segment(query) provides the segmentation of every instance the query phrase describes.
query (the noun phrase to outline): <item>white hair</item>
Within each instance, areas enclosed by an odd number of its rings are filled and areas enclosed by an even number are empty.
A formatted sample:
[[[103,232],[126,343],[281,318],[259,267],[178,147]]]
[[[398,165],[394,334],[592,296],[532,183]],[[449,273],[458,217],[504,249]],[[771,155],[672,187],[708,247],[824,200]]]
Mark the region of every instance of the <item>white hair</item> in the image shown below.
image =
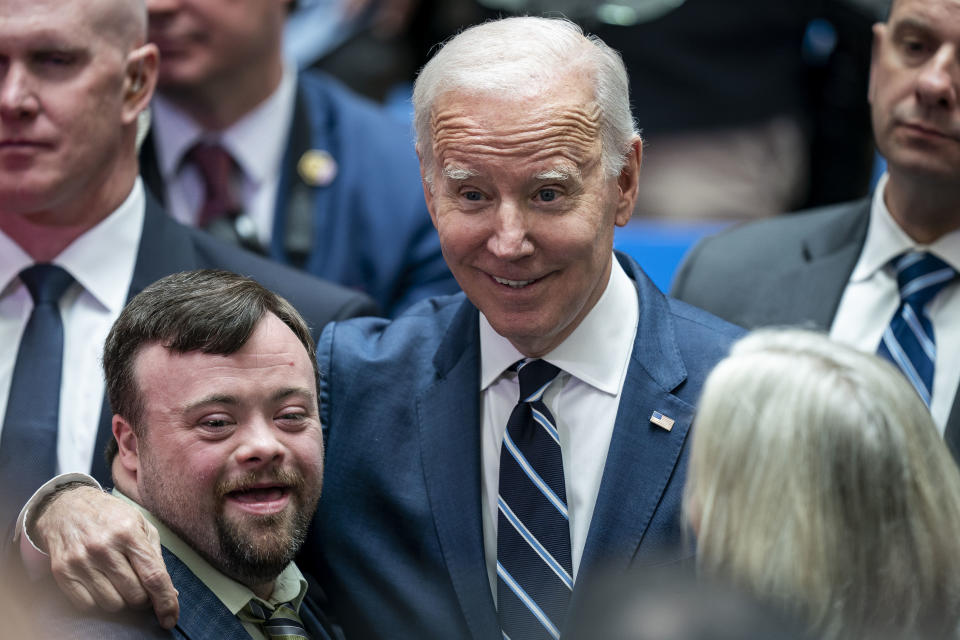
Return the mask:
[[[698,566],[709,575],[725,578],[802,616],[818,637],[833,638],[900,637],[943,637],[956,631],[960,615],[960,475],[927,410],[905,378],[885,360],[830,341],[826,336],[807,331],[767,329],[745,336],[712,372],[705,385],[696,422],[684,506],[687,519],[697,531]]]
[[[620,55],[595,36],[585,36],[579,26],[562,18],[512,17],[481,24],[467,29],[448,41],[420,72],[414,86],[413,96],[416,145],[422,161],[426,180],[430,182],[435,166],[431,126],[434,105],[439,97],[450,92],[473,94],[507,94],[519,97],[533,96],[556,83],[569,80],[572,71],[581,71],[593,82],[595,104],[599,111],[601,146],[601,163],[606,176],[617,176],[624,166],[631,143],[639,136],[631,116],[627,73]]]

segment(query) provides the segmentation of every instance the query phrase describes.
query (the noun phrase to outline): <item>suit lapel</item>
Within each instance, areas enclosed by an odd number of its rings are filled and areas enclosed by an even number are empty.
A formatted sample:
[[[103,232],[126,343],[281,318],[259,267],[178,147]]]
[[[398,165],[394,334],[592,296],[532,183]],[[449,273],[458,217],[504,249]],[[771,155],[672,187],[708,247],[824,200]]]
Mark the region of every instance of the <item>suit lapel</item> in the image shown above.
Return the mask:
[[[160,170],[154,140],[154,133],[152,128],[144,140],[139,155],[140,174],[147,188],[161,205],[165,203],[166,192],[165,185]]]
[[[147,198],[143,229],[133,276],[128,294],[128,300],[157,280],[172,273],[197,268],[198,262],[193,245],[186,230],[171,219],[154,198],[147,194]]]
[[[462,611],[474,638],[490,638],[500,634],[485,567],[481,514],[481,481],[479,379],[480,359],[477,309],[466,300],[454,317],[434,359],[438,379],[417,400],[421,447],[426,486],[443,556]]]
[[[955,460],[960,464],[960,387],[955,392],[953,405],[946,424],[944,434],[944,438]]]
[[[850,275],[858,259],[864,243],[869,220],[870,200],[866,199],[855,204],[855,215],[846,210],[826,228],[819,227],[802,240],[800,259],[778,274],[762,279],[765,285],[759,285],[756,294],[762,302],[757,307],[762,315],[758,322],[748,322],[747,325],[806,324],[822,330],[829,330]]]
[[[197,268],[198,262],[194,246],[185,230],[172,220],[148,191],[146,198],[144,222],[133,275],[127,297],[128,301],[150,284],[171,273]],[[103,455],[107,443],[112,437],[112,410],[105,396],[101,409],[99,426],[91,470],[91,474],[102,484],[112,484],[111,474]]]
[[[304,153],[311,149],[315,139],[306,102],[305,92],[298,81],[290,130],[281,170],[278,188],[270,252],[272,258],[292,265],[300,269],[304,268],[313,245],[315,230],[315,202],[321,190],[306,183],[298,171],[298,164]]]
[[[163,557],[174,585],[179,592],[180,614],[176,629],[183,637],[193,640],[218,640],[222,638],[244,638],[249,636],[239,619],[228,610],[214,593],[175,556],[167,550],[163,548]]]
[[[675,338],[672,316],[666,299],[632,261],[621,260],[625,269],[634,281],[638,292],[640,314],[637,333],[623,389],[601,484],[577,578],[577,585],[591,582],[589,575],[597,571],[625,569],[635,557],[648,534],[649,525],[679,460],[693,415],[693,407],[671,393],[688,378]],[[648,421],[655,410],[675,420],[673,427],[668,431]],[[582,591],[575,589],[573,609],[582,597]],[[654,553],[659,551],[654,540],[645,550]]]

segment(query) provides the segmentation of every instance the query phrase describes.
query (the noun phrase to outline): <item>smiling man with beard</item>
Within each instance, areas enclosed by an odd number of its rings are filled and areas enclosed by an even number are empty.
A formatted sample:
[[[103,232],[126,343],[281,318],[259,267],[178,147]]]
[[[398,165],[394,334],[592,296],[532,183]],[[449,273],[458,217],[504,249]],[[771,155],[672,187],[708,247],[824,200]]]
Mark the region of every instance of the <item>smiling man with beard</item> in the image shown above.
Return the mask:
[[[117,495],[136,505],[143,520],[157,528],[165,562],[179,594],[180,619],[173,631],[163,631],[152,614],[52,619],[52,637],[272,638],[280,626],[285,637],[335,638],[316,606],[306,600],[307,582],[292,561],[304,539],[321,491],[323,445],[319,419],[314,345],[306,324],[289,303],[247,278],[223,271],[197,271],[171,275],[144,290],[126,306],[107,338],[103,361],[113,416],[114,447],[110,449]]]

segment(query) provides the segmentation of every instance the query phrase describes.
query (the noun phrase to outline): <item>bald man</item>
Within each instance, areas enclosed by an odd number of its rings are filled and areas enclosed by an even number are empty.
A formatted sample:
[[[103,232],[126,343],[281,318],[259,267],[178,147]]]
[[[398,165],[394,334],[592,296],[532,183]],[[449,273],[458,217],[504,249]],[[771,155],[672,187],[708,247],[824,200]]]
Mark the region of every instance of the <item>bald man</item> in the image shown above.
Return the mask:
[[[147,12],[143,0],[89,0],[63,3],[58,0],[0,0],[0,195],[0,345],[0,522],[7,528],[33,490],[57,472],[90,472],[106,483],[111,476],[100,454],[110,434],[110,410],[104,410],[104,381],[98,362],[107,333],[127,299],[166,274],[199,268],[220,268],[249,275],[293,302],[315,332],[330,320],[373,313],[376,307],[369,298],[282,267],[173,222],[145,193],[138,174],[136,142],[139,116],[151,99],[158,76],[158,49],[146,41]]]

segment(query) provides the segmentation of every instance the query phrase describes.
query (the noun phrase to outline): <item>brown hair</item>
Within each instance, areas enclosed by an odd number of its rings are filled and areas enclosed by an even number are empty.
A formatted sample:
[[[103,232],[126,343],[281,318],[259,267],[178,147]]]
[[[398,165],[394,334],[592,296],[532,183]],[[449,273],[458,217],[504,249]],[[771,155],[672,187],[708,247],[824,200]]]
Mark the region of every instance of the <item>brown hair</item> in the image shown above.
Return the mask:
[[[139,435],[144,407],[142,394],[137,385],[135,370],[136,356],[142,347],[157,343],[177,353],[198,351],[209,354],[227,355],[237,352],[246,343],[265,314],[272,313],[291,329],[310,355],[316,382],[319,374],[315,358],[315,345],[306,322],[288,301],[249,278],[225,270],[196,270],[169,275],[148,286],[128,303],[111,329],[104,347],[103,364],[109,401],[113,412],[124,417]],[[111,463],[116,451],[116,444],[112,439],[106,450],[107,461]]]

